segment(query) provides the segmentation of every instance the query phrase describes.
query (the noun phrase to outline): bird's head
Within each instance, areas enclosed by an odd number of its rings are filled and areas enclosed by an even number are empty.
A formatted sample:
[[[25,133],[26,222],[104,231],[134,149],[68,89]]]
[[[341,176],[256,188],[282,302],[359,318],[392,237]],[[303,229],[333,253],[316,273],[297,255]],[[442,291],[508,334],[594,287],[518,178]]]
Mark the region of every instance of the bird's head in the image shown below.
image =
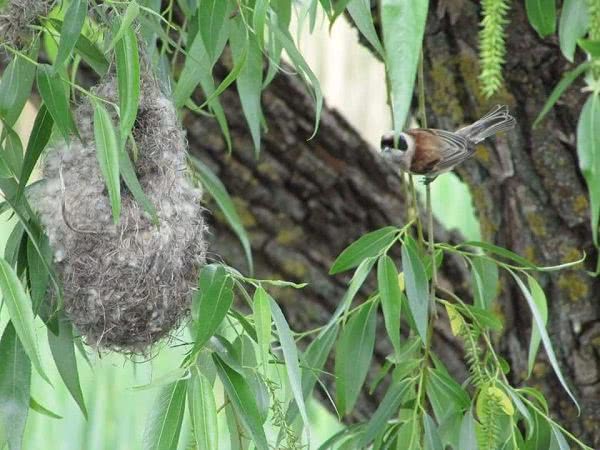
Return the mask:
[[[416,146],[414,138],[410,135],[406,133],[400,133],[396,143],[394,133],[395,132],[391,131],[382,135],[380,149],[383,156],[397,164],[405,171],[409,171],[411,166],[411,162],[415,154]]]

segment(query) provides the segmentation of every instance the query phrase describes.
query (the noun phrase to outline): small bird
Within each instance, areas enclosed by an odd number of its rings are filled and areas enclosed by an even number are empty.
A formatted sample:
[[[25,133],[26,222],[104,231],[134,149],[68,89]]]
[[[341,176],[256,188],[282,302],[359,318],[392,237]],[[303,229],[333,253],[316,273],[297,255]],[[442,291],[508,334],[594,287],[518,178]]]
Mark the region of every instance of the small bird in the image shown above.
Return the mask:
[[[394,145],[394,131],[384,134],[381,139],[381,151],[384,156],[394,162],[399,164],[402,169],[413,174],[425,175],[424,183],[428,184],[441,174],[449,171],[473,155],[476,144],[497,133],[513,129],[517,121],[509,114],[508,107],[498,105],[482,118],[470,125],[453,132],[443,130],[424,128],[411,129],[398,135],[397,146]]]

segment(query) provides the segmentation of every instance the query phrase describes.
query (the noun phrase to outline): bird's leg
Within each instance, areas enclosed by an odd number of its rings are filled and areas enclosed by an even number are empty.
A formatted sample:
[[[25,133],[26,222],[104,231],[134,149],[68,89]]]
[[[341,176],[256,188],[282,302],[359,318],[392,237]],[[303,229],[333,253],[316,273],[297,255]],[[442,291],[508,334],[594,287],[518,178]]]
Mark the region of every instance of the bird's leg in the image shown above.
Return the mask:
[[[425,176],[423,180],[422,179],[422,183],[426,186],[430,184],[432,182],[437,178],[437,174],[436,176],[429,177],[431,176]]]

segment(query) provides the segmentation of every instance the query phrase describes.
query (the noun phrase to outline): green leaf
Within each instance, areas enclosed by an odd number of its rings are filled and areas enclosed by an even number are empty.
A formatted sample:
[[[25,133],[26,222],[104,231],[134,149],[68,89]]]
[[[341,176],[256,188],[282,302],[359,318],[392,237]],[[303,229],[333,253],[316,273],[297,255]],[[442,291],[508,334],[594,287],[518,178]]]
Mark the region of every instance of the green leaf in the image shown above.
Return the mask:
[[[218,422],[217,409],[214,396],[212,383],[199,371],[197,371],[188,381],[188,401],[193,434],[197,450],[219,450]]]
[[[17,275],[13,269],[4,259],[0,258],[0,286],[3,296],[3,300],[20,341],[27,355],[42,378],[49,383],[50,383],[44,371],[39,357],[39,353],[35,330],[34,319],[30,297],[25,291]]]
[[[16,178],[21,171],[23,159],[23,146],[20,137],[13,128],[5,124],[2,133],[1,140],[4,144],[4,149],[3,158],[11,173]]]
[[[527,14],[529,21],[538,34],[542,38],[554,33],[556,28],[556,9],[555,0],[525,0]]]
[[[350,269],[356,267],[366,258],[379,256],[381,252],[393,243],[397,236],[398,232],[398,228],[389,226],[377,230],[364,235],[347,247],[336,259],[331,268],[329,273],[333,275]]]
[[[54,122],[45,104],[42,104],[37,114],[25,153],[20,175],[19,180],[19,187],[17,195],[17,201],[23,192],[31,174],[42,152],[46,146],[51,136]]]
[[[533,419],[533,424],[528,429],[529,436],[525,443],[524,450],[545,450],[550,448],[551,434],[551,430],[546,418],[541,415],[534,410],[531,410],[531,415]]]
[[[242,107],[245,116],[252,136],[255,152],[255,156],[258,157],[260,149],[261,121],[263,116],[262,112],[261,101],[263,62],[262,53],[258,44],[253,35],[248,34],[245,24],[240,19],[236,20],[236,25],[231,29],[230,42],[234,64],[238,63],[240,59],[245,58],[245,62],[236,80],[236,84]]]
[[[256,34],[258,43],[261,50],[264,46],[264,33],[266,18],[268,14],[269,4],[269,0],[256,0],[254,8],[253,16],[252,20],[253,28]]]
[[[200,0],[198,12],[199,32],[204,43],[206,50],[211,61],[216,61],[220,55],[222,48],[220,37],[221,32],[225,25],[229,11],[229,5],[227,1],[219,0]]]
[[[29,279],[30,293],[32,300],[34,314],[39,314],[40,307],[46,297],[48,284],[50,276],[48,269],[52,263],[53,253],[46,235],[42,234],[38,240],[39,247],[43,254],[44,261],[41,260],[41,256],[37,252],[31,238],[27,242],[27,270]]]
[[[392,259],[389,256],[385,255],[379,258],[377,275],[378,279],[378,284],[385,324],[388,335],[397,355],[400,353],[400,328],[401,310],[402,294],[399,283],[397,269]]]
[[[532,125],[535,129],[569,86],[582,74],[590,67],[590,63],[586,62],[581,64],[574,69],[570,71],[565,72],[562,78],[552,91],[538,116]]]
[[[70,110],[67,92],[65,89],[64,82],[60,77],[59,73],[55,72],[52,67],[45,65],[39,65],[37,73],[37,83],[40,94],[48,110],[61,133],[67,142],[71,133],[77,133],[76,127]]]
[[[228,366],[217,354],[213,354],[213,360],[217,369],[218,374],[227,395],[234,409],[245,428],[247,429],[257,450],[269,450],[267,441],[261,421],[260,415],[255,396],[243,376]]]
[[[140,8],[138,4],[135,0],[129,2],[124,14],[123,14],[119,27],[117,31],[114,35],[106,52],[110,51],[123,36],[127,32],[132,30],[131,26],[134,20],[139,16]]]
[[[511,260],[524,267],[532,269],[538,268],[532,263],[526,259],[515,253],[507,249],[485,242],[473,241],[469,241],[459,245],[459,247],[478,247],[484,250],[489,253]]]
[[[578,39],[577,44],[593,58],[596,58],[600,56],[600,42],[586,39]]]
[[[186,391],[187,384],[186,380],[181,380],[168,385],[161,390],[150,412],[144,433],[144,442],[143,446],[144,450],[176,450],[178,443],[185,409]]]
[[[308,400],[313,391],[319,375],[325,364],[336,340],[339,329],[339,325],[336,324],[323,330],[310,344],[302,356],[303,367],[302,370],[302,388],[304,399]],[[290,404],[286,413],[286,423],[293,423],[299,411],[295,402]]]
[[[238,57],[231,71],[223,80],[219,85],[206,99],[198,108],[203,108],[207,105],[209,105],[231,85],[238,77],[243,67],[245,66],[247,57],[247,49]]]
[[[593,240],[595,245],[598,246],[598,229],[600,214],[600,138],[596,132],[600,127],[600,98],[597,93],[593,93],[588,98],[584,105],[579,118],[577,129],[577,149],[579,165],[581,171],[587,183],[590,199],[591,211],[590,215]]]
[[[551,437],[549,450],[570,450],[571,448],[563,434],[559,428],[555,424],[551,423],[550,425],[551,431]]]
[[[8,322],[0,340],[0,380],[0,437],[3,431],[10,450],[17,450],[21,449],[23,435],[25,428],[28,413],[30,396],[31,365],[22,345],[16,334],[12,322]],[[4,448],[4,441],[0,438],[0,445]]]
[[[59,327],[57,336],[48,329],[48,343],[58,371],[65,385],[87,420],[87,412],[83,395],[80,384],[77,363],[75,355],[73,331],[71,324],[64,314],[60,314],[57,321]]]
[[[216,331],[228,312],[233,300],[233,280],[222,265],[211,264],[204,267],[201,271],[199,277],[199,290],[193,298],[192,303],[192,316],[194,320],[195,341],[194,348],[196,350],[200,349]]]
[[[370,4],[369,0],[350,0],[347,6],[347,10],[353,21],[358,29],[365,38],[383,59],[385,58],[385,53],[374,26],[373,21],[373,16],[371,12]]]
[[[472,270],[472,285],[474,304],[481,309],[491,309],[493,300],[496,298],[498,287],[498,267],[495,262],[483,257],[474,256],[470,259]]]
[[[546,297],[544,292],[536,280],[532,276],[527,276],[529,288],[532,298],[540,314],[541,319],[545,328],[548,318],[548,310]],[[540,333],[534,319],[532,319],[531,339],[530,341],[528,359],[528,376],[531,376],[534,366],[541,339]]]
[[[423,415],[424,443],[424,450],[444,450],[440,436],[436,425],[433,419],[426,413]]]
[[[93,102],[94,110],[94,131],[96,152],[101,172],[105,181],[108,190],[112,211],[113,218],[115,225],[119,222],[121,207],[119,168],[119,147],[115,130],[110,115],[104,106],[99,102]]]
[[[451,377],[443,370],[430,368],[428,371],[429,375],[427,387],[431,387],[438,395],[447,397],[448,401],[456,405],[458,409],[464,410],[468,408],[471,402],[469,396],[463,387]]]
[[[542,315],[532,295],[519,276],[517,276],[514,272],[510,271],[511,275],[512,275],[524,296],[532,313],[533,319],[540,334],[540,336],[550,363],[556,375],[565,391],[573,401],[578,410],[581,410],[578,403],[568,386],[560,368],[560,366],[553,349],[552,344],[547,333]]]
[[[559,41],[561,50],[566,59],[573,63],[574,56],[577,40],[585,35],[588,29],[589,13],[587,2],[584,0],[564,0],[559,23]]]
[[[30,95],[36,72],[36,66],[23,57],[15,56],[5,69],[0,84],[0,115],[5,123],[12,127],[15,124],[21,113]],[[28,58],[34,61],[38,59],[39,41],[36,40],[31,49],[27,54]]]
[[[420,55],[428,9],[428,1],[414,2],[410,0],[382,0],[381,17],[387,68],[390,83],[393,115],[393,123],[395,134],[399,136],[407,121],[411,104],[418,63]]]
[[[223,184],[204,162],[196,158],[192,157],[190,159],[194,166],[202,184],[216,202],[223,213],[227,221],[240,241],[244,250],[250,273],[253,273],[253,266],[252,253],[249,239],[241,220],[236,210],[232,200]]]
[[[152,221],[155,225],[159,225],[159,221],[155,207],[145,194],[135,172],[135,169],[126,150],[122,149],[119,152],[119,167],[120,175],[124,181],[127,187],[132,194],[134,198],[151,217]]]
[[[72,0],[65,14],[65,18],[60,33],[60,41],[58,47],[57,55],[54,64],[55,71],[65,64],[75,47],[80,35],[87,15],[88,7],[87,0]]]
[[[133,128],[137,115],[139,103],[140,91],[140,69],[139,64],[138,43],[134,29],[129,28],[124,31],[120,40],[118,40],[115,46],[116,68],[119,98],[120,129],[121,149],[125,151],[125,144],[127,139]]]
[[[413,386],[412,380],[403,380],[391,384],[376,410],[368,422],[358,444],[358,448],[366,447],[370,442],[374,440],[377,435],[384,431],[391,417],[397,413],[403,401],[406,397],[409,391]]]
[[[290,383],[290,387],[295,401],[298,407],[301,416],[306,427],[310,425],[306,408],[304,401],[303,392],[301,382],[301,376],[296,345],[292,333],[286,320],[280,308],[274,300],[270,297],[270,303],[273,320],[277,330],[286,367],[287,375]]]
[[[62,419],[63,417],[45,407],[39,403],[32,397],[30,397],[29,408],[38,413],[54,419]]]
[[[296,46],[293,39],[288,30],[281,27],[281,23],[273,26],[274,37],[285,50],[296,70],[300,74],[304,81],[311,89],[312,96],[315,103],[315,123],[313,133],[309,139],[311,139],[317,134],[323,103],[323,96],[318,79]]]
[[[258,352],[259,360],[263,366],[266,375],[266,370],[269,357],[271,340],[271,308],[268,295],[262,287],[258,287],[255,292],[252,305],[253,309],[253,315],[259,351]]]
[[[416,327],[423,343],[427,342],[427,335],[429,307],[429,286],[424,266],[417,251],[415,242],[408,236],[406,236],[402,250],[402,263],[409,309],[415,322]]]
[[[335,366],[336,388],[336,402],[339,412],[343,415],[350,413],[355,405],[369,369],[374,348],[377,312],[377,302],[372,302],[363,305],[358,311],[353,314],[342,330],[336,347]]]
[[[348,288],[333,314],[329,320],[327,327],[333,326],[337,321],[350,307],[354,298],[366,279],[376,261],[375,257],[370,257],[365,259],[360,263],[351,280]]]
[[[76,43],[75,49],[82,58],[98,75],[103,76],[106,74],[109,68],[109,63],[96,44],[95,44],[82,34],[80,34]],[[50,18],[49,20],[53,27],[61,33],[63,22],[54,18]]]
[[[476,423],[471,410],[469,409],[465,414],[461,424],[460,433],[459,444],[458,448],[462,449],[477,450],[479,449],[476,433]]]

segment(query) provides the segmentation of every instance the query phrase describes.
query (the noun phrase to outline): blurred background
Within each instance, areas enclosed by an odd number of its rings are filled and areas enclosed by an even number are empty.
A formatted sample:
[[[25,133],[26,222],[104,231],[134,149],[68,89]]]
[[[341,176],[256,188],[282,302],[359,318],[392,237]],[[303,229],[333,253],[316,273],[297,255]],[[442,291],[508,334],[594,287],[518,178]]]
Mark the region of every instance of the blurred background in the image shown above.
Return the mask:
[[[158,392],[157,388],[136,389],[135,387],[148,384],[176,368],[181,360],[184,349],[165,344],[156,348],[148,361],[132,360],[119,355],[89,355],[90,363],[79,357],[80,378],[89,416],[87,422],[63,385],[54,364],[44,336],[44,327],[40,321],[39,326],[43,361],[54,387],[48,386],[33,372],[32,398],[64,418],[54,419],[30,410],[24,441],[24,450],[48,448],[62,450],[141,449],[145,422]],[[306,25],[298,37],[300,48],[319,79],[327,103],[341,112],[373,146],[378,147],[380,135],[390,127],[390,114],[386,99],[384,67],[358,41],[356,32],[341,17],[330,31],[325,21],[319,20],[313,34],[308,33]],[[468,189],[452,174],[444,174],[433,183],[433,205],[436,216],[446,227],[459,229],[467,239],[479,239],[479,226],[474,216]],[[314,402],[310,408],[315,443],[321,442],[336,431],[336,420],[322,407]],[[19,122],[18,129],[25,145],[37,111],[29,104]],[[14,223],[5,215],[0,217],[0,245],[2,249]],[[186,448],[188,430],[183,429],[180,449]],[[0,314],[0,325],[3,329],[7,316],[3,310]],[[230,444],[225,438],[221,448],[228,449]]]

